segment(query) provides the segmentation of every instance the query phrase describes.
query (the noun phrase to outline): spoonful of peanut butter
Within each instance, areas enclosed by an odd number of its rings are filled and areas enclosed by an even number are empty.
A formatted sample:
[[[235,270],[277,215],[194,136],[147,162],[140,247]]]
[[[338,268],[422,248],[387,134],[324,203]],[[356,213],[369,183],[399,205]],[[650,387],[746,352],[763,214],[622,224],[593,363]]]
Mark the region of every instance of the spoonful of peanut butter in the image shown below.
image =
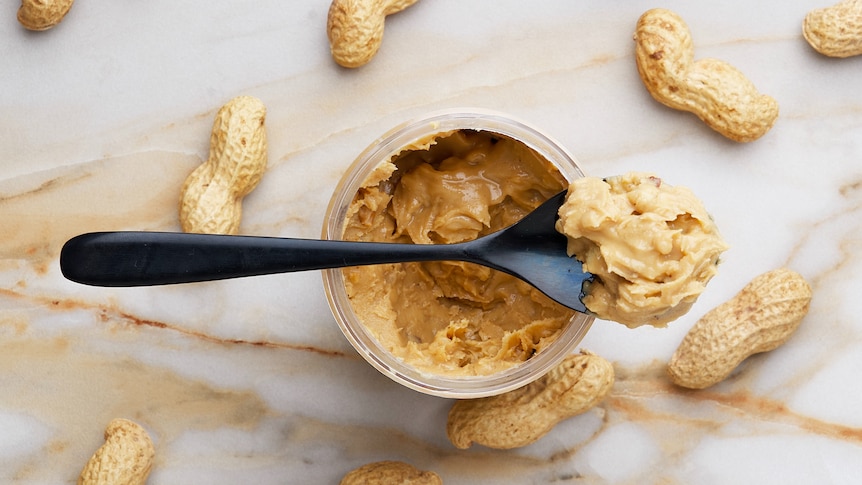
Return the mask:
[[[686,313],[717,271],[719,255],[728,248],[701,202],[685,187],[675,187],[650,174],[630,173],[613,178],[579,178],[511,226],[472,240],[442,244],[325,240],[155,232],[109,232],[82,234],[68,241],[61,252],[60,264],[64,277],[80,283],[99,286],[143,286],[185,283],[288,272],[404,262],[455,261],[474,263],[503,272],[526,282],[565,307],[633,327],[644,325],[662,326]]]

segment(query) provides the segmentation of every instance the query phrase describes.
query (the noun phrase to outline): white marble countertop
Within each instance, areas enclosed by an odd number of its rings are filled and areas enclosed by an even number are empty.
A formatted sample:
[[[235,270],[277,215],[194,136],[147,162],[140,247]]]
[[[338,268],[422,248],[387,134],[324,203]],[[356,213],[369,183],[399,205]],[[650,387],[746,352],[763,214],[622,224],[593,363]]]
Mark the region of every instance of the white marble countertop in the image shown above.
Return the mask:
[[[697,57],[718,57],[736,66],[780,103],[781,117],[767,136],[747,145],[728,141],[688,114],[670,110],[650,99],[635,70],[632,36],[636,19],[654,3],[618,2],[425,0],[388,20],[382,49],[371,63],[358,70],[341,69],[330,59],[325,31],[327,0],[238,2],[153,0],[145,2],[77,2],[60,26],[42,33],[27,32],[14,19],[17,6],[7,1],[0,19],[0,384],[0,483],[73,483],[112,417],[126,417],[141,423],[153,437],[158,455],[149,483],[336,483],[348,470],[371,461],[395,458],[438,473],[447,484],[538,483],[856,483],[862,475],[862,324],[853,304],[862,290],[862,58],[830,59],[813,52],[800,35],[804,13],[830,1],[692,2],[669,0],[662,5],[678,12],[692,29]],[[515,451],[457,450],[446,440],[445,421],[450,402],[405,389],[377,372],[352,350],[330,314],[317,272],[168,287],[115,289],[87,287],[64,280],[58,269],[58,249],[72,235],[95,230],[178,230],[177,193],[186,175],[206,157],[213,115],[219,106],[240,93],[258,96],[266,105],[270,163],[261,185],[245,200],[243,234],[318,237],[329,198],[344,169],[375,138],[402,121],[442,108],[474,106],[508,112],[544,129],[574,153],[588,175],[608,176],[631,170],[655,172],[670,183],[691,187],[709,208],[730,245],[718,275],[689,314],[664,329],[633,329],[598,320],[581,345],[613,361],[618,377],[612,394],[596,409],[561,424],[539,442]],[[747,360],[729,380],[706,391],[686,392],[668,384],[662,368],[689,327],[706,311],[736,293],[751,277],[783,265],[802,273],[815,289],[810,313],[785,347]]]

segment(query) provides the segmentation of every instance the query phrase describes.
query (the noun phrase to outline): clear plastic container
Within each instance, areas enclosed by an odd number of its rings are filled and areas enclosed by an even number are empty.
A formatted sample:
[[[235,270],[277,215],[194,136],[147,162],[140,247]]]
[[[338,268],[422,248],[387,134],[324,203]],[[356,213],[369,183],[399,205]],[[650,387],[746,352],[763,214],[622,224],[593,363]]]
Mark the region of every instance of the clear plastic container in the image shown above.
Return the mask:
[[[323,270],[324,287],[330,307],[337,322],[346,337],[357,351],[373,366],[385,375],[408,388],[431,395],[450,398],[475,398],[498,394],[521,387],[542,376],[572,352],[585,335],[594,320],[592,316],[576,313],[549,347],[524,362],[504,371],[485,376],[447,377],[418,371],[383,348],[355,314],[345,288],[342,270]],[[363,151],[345,173],[335,190],[327,211],[322,235],[324,239],[341,239],[348,208],[357,192],[370,173],[381,163],[389,160],[411,144],[430,135],[461,129],[467,129],[497,133],[522,142],[552,163],[569,182],[584,176],[573,157],[553,139],[527,124],[500,113],[471,109],[432,113],[426,117],[402,124],[384,135]]]

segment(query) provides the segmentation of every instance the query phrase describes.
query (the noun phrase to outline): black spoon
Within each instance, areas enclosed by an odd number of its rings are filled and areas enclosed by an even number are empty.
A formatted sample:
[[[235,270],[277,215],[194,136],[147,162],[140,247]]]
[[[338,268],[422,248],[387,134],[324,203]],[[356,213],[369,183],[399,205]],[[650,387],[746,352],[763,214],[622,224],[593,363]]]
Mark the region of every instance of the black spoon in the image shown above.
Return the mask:
[[[472,262],[508,273],[532,285],[554,300],[576,311],[588,313],[581,299],[593,275],[582,270],[581,263],[566,254],[566,237],[555,230],[558,209],[565,200],[566,191],[551,198],[514,225],[472,241],[454,244],[424,245],[201,234],[162,232],[97,232],[77,236],[65,243],[60,256],[61,271],[67,279],[89,285],[115,287],[145,286],[197,282],[249,276],[362,265],[413,261],[452,260]]]

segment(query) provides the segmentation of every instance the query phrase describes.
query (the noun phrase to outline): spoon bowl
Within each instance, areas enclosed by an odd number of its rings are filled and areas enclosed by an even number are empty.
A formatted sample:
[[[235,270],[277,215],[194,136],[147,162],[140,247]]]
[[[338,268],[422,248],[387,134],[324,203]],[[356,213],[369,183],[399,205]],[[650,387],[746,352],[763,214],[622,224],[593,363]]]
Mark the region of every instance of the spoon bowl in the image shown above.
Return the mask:
[[[476,240],[454,244],[426,245],[203,234],[131,231],[86,233],[72,238],[63,246],[60,257],[60,269],[67,279],[83,284],[108,287],[126,287],[189,283],[250,276],[384,263],[451,260],[475,263],[508,273],[532,285],[557,302],[578,312],[588,313],[581,300],[593,275],[583,272],[580,262],[566,254],[567,239],[554,228],[558,210],[565,199],[566,192],[562,191],[549,199],[517,223]]]

